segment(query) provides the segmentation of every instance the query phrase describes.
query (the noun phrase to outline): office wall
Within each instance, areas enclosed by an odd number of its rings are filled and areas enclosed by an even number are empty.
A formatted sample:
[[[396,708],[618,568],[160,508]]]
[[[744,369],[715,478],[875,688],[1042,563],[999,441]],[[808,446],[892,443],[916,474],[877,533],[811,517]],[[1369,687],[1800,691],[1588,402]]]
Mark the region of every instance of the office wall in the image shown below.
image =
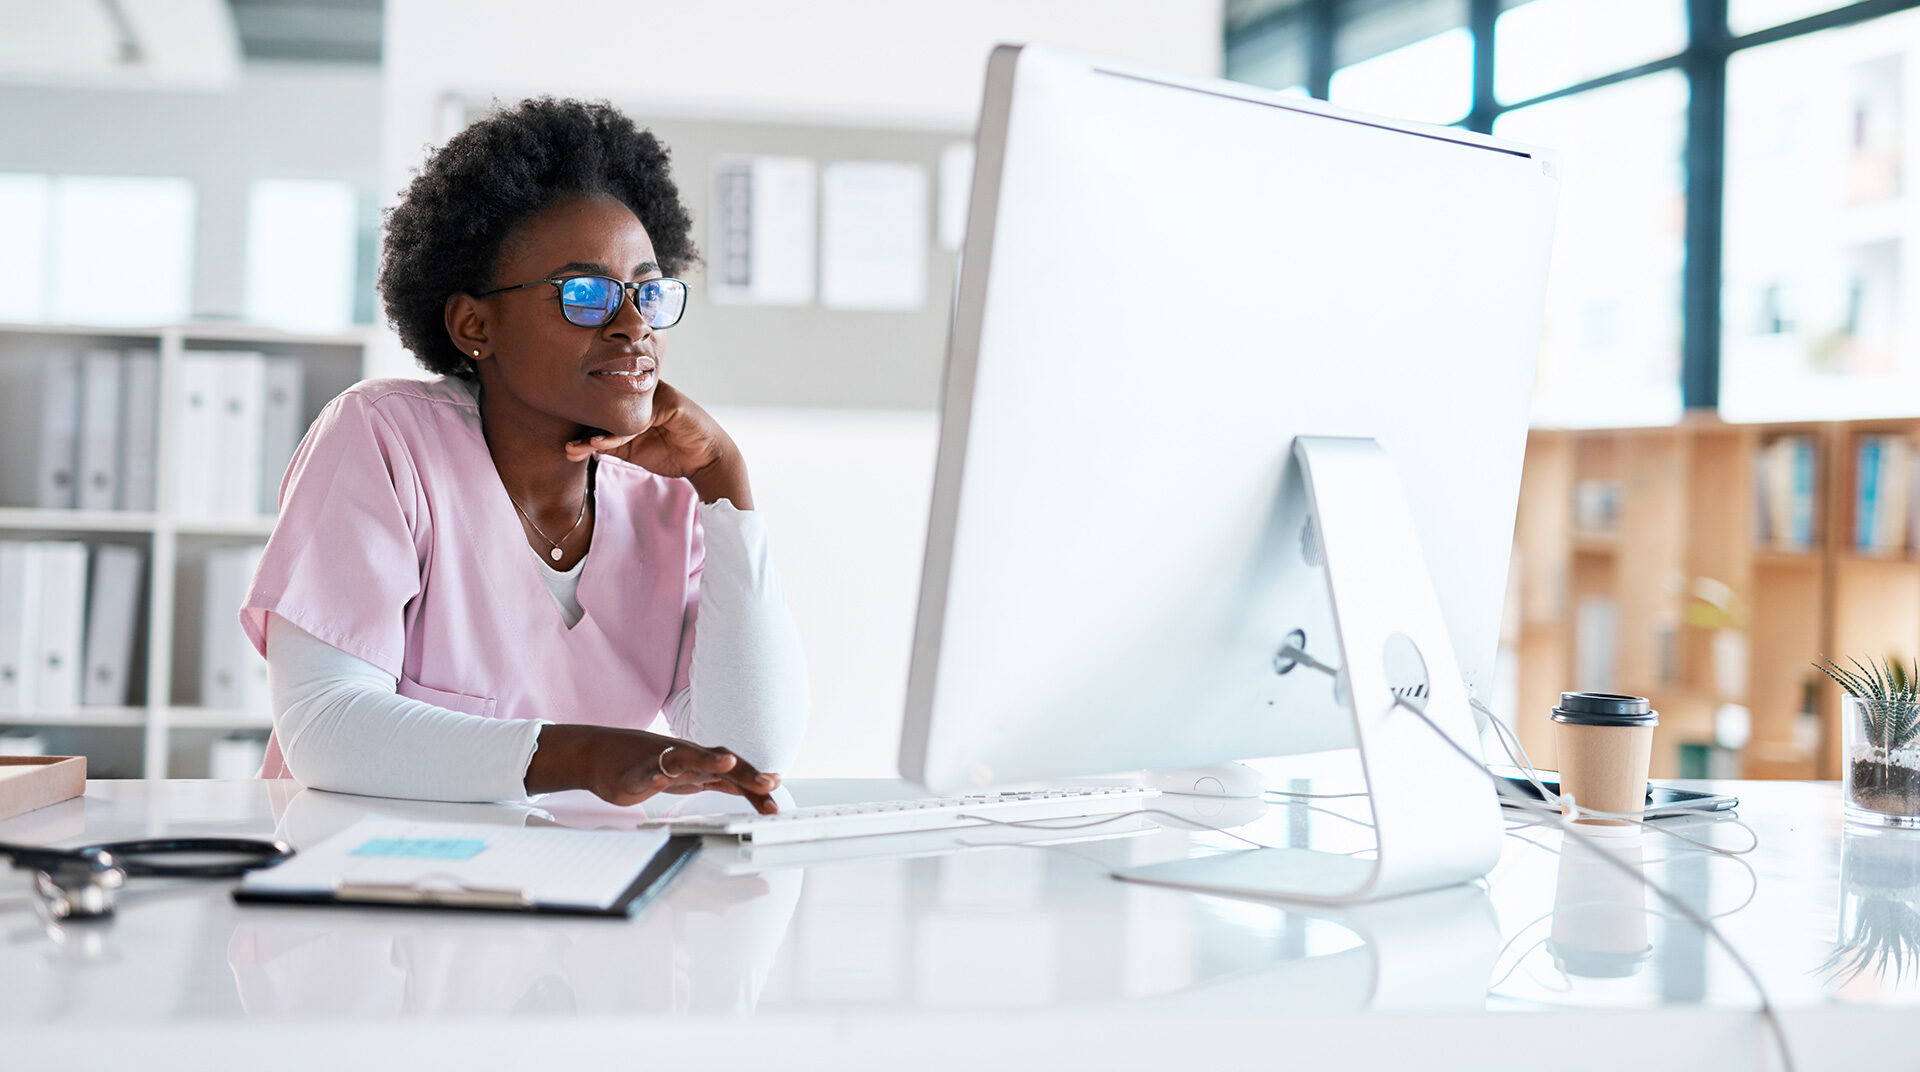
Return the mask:
[[[884,161],[919,165],[927,174],[926,300],[919,308],[895,310],[829,310],[819,305],[717,304],[708,297],[703,264],[685,272],[694,282],[685,319],[668,334],[664,376],[705,406],[816,407],[827,409],[930,410],[936,406],[958,254],[941,246],[933,233],[941,151],[966,137],[944,132],[885,129],[861,126],[655,118],[638,103],[612,101],[670,148],[673,173],[683,203],[695,222],[694,241],[703,256],[712,257],[711,221],[712,169],[716,158],[740,154],[804,155],[817,161]],[[490,109],[468,106],[470,120]]]
[[[437,141],[440,101],[448,94],[476,99],[532,92],[601,96],[651,104],[653,114],[760,121],[832,122],[965,132],[975,118],[986,56],[997,42],[1045,43],[1193,74],[1217,75],[1221,66],[1223,25],[1220,0],[972,0],[962,3],[903,0],[734,0],[724,3],[635,4],[621,0],[574,0],[561,8],[537,8],[507,0],[387,0],[385,7],[385,187],[397,191],[424,144]]]
[[[381,191],[394,198],[433,146],[465,120],[472,105],[541,93],[606,98],[661,135],[669,146],[704,249],[709,157],[731,151],[795,153],[821,159],[889,159],[924,163],[932,180],[940,146],[971,135],[989,50],[1000,42],[1037,42],[1203,76],[1219,74],[1223,21],[1219,0],[977,0],[967,3],[923,3],[918,0],[780,0],[638,5],[620,0],[580,0],[549,10],[499,0],[386,0]],[[928,300],[922,310],[894,313],[703,305],[674,333],[668,366],[732,433],[747,456],[812,672],[815,716],[795,775],[888,777],[893,773],[934,456],[937,391],[953,277],[952,256],[933,243],[930,199]],[[412,374],[412,359],[390,343],[375,373]]]
[[[0,172],[181,177],[192,181],[197,191],[193,296],[196,315],[238,319],[244,308],[246,224],[249,185],[257,179],[322,179],[348,182],[368,195],[379,188],[381,80],[377,69],[350,65],[260,62],[244,64],[238,87],[229,91],[22,86],[0,88]]]
[[[464,120],[469,103],[545,94],[606,98],[651,124],[680,120],[878,128],[968,136],[976,118],[987,55],[1002,42],[1042,43],[1192,74],[1217,76],[1222,68],[1223,0],[972,0],[966,4],[909,0],[736,0],[724,3],[634,4],[627,0],[574,0],[561,9],[538,9],[510,0],[387,0],[385,6],[380,184],[383,205],[393,203],[428,152]],[[412,361],[391,338],[373,347],[376,374],[414,375]]]

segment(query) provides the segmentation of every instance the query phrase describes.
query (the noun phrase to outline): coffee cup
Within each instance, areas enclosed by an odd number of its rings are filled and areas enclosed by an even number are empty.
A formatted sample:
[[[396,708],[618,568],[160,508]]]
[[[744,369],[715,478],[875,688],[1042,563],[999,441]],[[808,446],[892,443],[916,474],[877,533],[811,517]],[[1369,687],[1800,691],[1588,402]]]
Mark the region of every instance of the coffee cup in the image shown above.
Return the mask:
[[[1639,817],[1644,810],[1653,734],[1659,718],[1645,697],[1586,692],[1565,692],[1550,716],[1555,725],[1561,796],[1570,795],[1582,809]],[[1579,819],[1584,823],[1597,826],[1627,826],[1626,822],[1603,819]]]
[[[1638,836],[1598,840],[1568,839],[1562,848],[1548,948],[1556,966],[1567,974],[1590,978],[1621,978],[1636,974],[1651,956],[1641,840]]]

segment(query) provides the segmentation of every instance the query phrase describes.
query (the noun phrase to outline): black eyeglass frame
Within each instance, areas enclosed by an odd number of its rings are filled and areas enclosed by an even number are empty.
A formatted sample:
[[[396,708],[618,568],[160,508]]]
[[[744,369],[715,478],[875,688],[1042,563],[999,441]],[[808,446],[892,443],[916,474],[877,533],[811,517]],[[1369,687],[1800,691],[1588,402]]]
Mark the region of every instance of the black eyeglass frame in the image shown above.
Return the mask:
[[[673,277],[662,276],[636,281],[623,281],[610,276],[586,275],[572,275],[535,280],[520,284],[497,288],[473,295],[477,299],[510,291],[529,288],[545,284],[555,286],[555,299],[568,323],[578,327],[595,328],[603,327],[618,316],[624,304],[631,303],[638,311],[637,288],[650,284],[666,282],[680,284],[683,298],[679,312],[672,322],[662,325],[650,325],[655,331],[666,330],[678,324],[684,317],[686,309],[685,297],[690,291],[690,286],[683,280]],[[599,324],[579,324],[567,316],[567,305],[563,298],[564,283],[580,279],[599,279],[612,284],[621,290],[620,301]]]

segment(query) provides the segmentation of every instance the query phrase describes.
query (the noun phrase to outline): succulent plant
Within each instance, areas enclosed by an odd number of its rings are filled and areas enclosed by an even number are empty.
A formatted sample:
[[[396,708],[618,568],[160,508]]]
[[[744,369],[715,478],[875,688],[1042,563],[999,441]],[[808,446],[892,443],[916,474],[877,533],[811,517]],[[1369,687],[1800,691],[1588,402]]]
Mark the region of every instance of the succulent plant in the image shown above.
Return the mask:
[[[1920,663],[1906,665],[1894,658],[1877,661],[1870,658],[1864,667],[1857,659],[1849,658],[1852,669],[1842,667],[1830,659],[1823,659],[1814,666],[1839,684],[1847,694],[1865,702],[1859,705],[1866,740],[1876,746],[1891,751],[1911,743],[1920,731],[1920,694],[1915,691],[1920,684]]]

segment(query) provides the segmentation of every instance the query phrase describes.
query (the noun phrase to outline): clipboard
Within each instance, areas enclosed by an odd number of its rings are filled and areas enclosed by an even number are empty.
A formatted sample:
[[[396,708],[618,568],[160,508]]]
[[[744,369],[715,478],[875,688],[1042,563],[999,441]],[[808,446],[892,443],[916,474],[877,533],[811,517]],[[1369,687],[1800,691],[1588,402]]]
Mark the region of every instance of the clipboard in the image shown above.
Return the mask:
[[[623,918],[639,913],[699,850],[702,839],[688,834],[665,837],[656,846],[617,844],[607,859],[594,861],[597,883],[604,887],[609,876],[618,877],[618,892],[609,897],[571,897],[556,893],[548,870],[538,884],[500,881],[497,859],[486,882],[463,877],[461,863],[497,841],[507,863],[529,847],[564,854],[587,838],[636,833],[404,822],[367,818],[276,867],[250,873],[233,892],[234,901],[245,904],[324,905],[364,908],[421,908]],[[478,844],[482,847],[449,863],[444,847]],[[366,850],[386,845],[426,846],[417,853]],[[372,867],[354,867],[352,861],[376,857]],[[299,874],[281,870],[299,860]],[[544,839],[558,844],[538,845]]]

